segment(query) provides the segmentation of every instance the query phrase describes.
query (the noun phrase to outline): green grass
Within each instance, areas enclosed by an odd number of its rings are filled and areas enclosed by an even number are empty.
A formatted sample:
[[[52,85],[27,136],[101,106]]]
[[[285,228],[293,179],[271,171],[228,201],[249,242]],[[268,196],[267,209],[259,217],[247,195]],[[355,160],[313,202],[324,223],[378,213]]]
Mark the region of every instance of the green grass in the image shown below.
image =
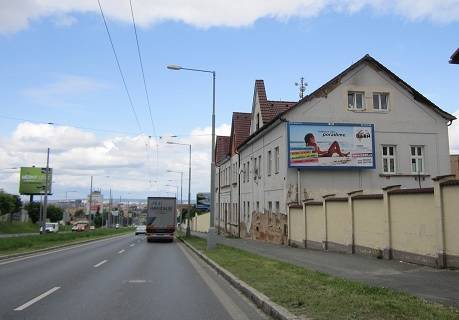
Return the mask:
[[[120,229],[99,229],[82,232],[64,233],[25,236],[21,237],[5,238],[0,238],[0,256],[9,254],[29,252],[34,250],[43,249],[65,244],[76,243],[86,240],[102,238],[104,237],[121,234],[134,231],[132,228],[122,228]]]
[[[276,303],[283,306],[295,315],[311,317],[315,319],[459,319],[459,310],[430,302],[425,301],[412,295],[385,288],[373,287],[364,284],[331,276],[287,263],[267,258],[228,246],[218,245],[215,250],[206,251],[206,240],[196,237],[190,237],[185,239],[217,263],[251,286],[263,293]]]
[[[10,234],[19,233],[34,233],[34,232],[38,233],[39,231],[39,226],[36,224],[31,223],[33,222],[14,222],[12,223],[0,223],[0,233]]]

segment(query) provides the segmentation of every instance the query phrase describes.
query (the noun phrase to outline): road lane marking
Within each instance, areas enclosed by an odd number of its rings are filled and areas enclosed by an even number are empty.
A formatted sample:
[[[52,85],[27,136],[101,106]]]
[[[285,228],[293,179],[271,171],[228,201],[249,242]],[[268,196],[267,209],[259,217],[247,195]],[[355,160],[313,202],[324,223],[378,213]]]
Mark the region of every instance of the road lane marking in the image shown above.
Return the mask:
[[[60,289],[60,287],[55,287],[38,296],[29,301],[22,305],[14,309],[14,311],[21,311],[27,308],[37,302],[41,300],[51,294]]]
[[[118,254],[120,254],[126,251],[123,249],[119,251]]]
[[[136,245],[134,243],[129,246],[132,247]]]
[[[185,249],[182,244],[178,244],[179,247],[189,261],[193,267],[220,302],[232,319],[237,320],[250,320],[247,316],[223,290],[218,284],[218,283],[209,276],[204,268],[198,264],[198,263]]]
[[[148,281],[144,280],[128,280],[128,283],[145,283]]]
[[[102,265],[106,263],[107,261],[108,260],[104,260],[100,262],[93,266],[96,268],[97,268]]]
[[[67,247],[60,249],[54,250],[36,254],[31,253],[30,255],[25,256],[18,258],[10,258],[14,260],[11,260],[7,259],[6,261],[0,262],[0,266],[29,259],[42,256],[69,250],[78,248],[98,243],[104,241],[112,240],[131,236],[128,234],[129,235],[124,235],[102,239],[96,240],[89,242],[81,244],[78,244]]]

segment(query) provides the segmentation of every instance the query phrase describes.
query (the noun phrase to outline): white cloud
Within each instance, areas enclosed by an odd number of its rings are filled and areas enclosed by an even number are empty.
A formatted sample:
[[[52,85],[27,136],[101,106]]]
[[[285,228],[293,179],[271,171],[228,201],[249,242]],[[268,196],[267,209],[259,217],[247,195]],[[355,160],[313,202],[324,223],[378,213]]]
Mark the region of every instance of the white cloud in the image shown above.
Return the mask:
[[[184,194],[187,189],[188,161],[188,151],[186,147],[166,144],[164,139],[159,141],[157,158],[154,143],[149,147],[148,136],[118,136],[102,139],[98,138],[92,133],[72,127],[35,124],[25,122],[18,125],[11,137],[0,137],[0,188],[13,193],[17,193],[18,187],[18,172],[7,168],[36,165],[45,166],[47,146],[51,147],[50,163],[54,170],[54,191],[57,198],[62,198],[66,190],[81,190],[80,197],[84,195],[89,185],[89,176],[94,175],[94,186],[107,192],[109,187],[118,192],[132,192],[142,196],[163,194],[173,189],[164,185],[172,183],[167,180],[179,180],[179,175],[172,173],[167,173],[166,170],[184,171]],[[211,127],[193,129],[188,137],[173,138],[175,142],[192,143],[192,193],[209,190],[210,180],[210,169]],[[230,125],[224,124],[216,129],[217,134],[229,135]]]
[[[92,78],[75,75],[62,75],[54,82],[41,85],[32,88],[28,88],[23,91],[24,95],[30,98],[35,102],[48,106],[62,107],[63,106],[74,106],[74,101],[78,99],[81,95],[108,88],[107,84]]]
[[[278,19],[285,19],[291,17],[311,17],[316,16],[327,9],[352,13],[359,11],[367,7],[375,11],[385,13],[394,13],[411,20],[426,19],[437,22],[448,22],[459,21],[459,0],[453,0],[249,0],[155,0],[133,0],[137,23],[145,27],[165,20],[180,21],[198,27],[207,27],[222,26],[237,27],[250,25],[260,18],[268,17]],[[0,12],[0,33],[9,33],[27,28],[31,21],[42,18],[57,16],[64,16],[68,17],[73,13],[98,13],[99,8],[96,0],[16,0],[16,1],[2,1]],[[130,23],[129,1],[121,0],[101,0],[106,16],[119,21]],[[66,19],[74,23],[73,18]]]
[[[459,154],[459,120],[455,120],[449,128],[449,133],[450,153],[453,154]],[[459,110],[452,114],[457,118],[459,119]]]

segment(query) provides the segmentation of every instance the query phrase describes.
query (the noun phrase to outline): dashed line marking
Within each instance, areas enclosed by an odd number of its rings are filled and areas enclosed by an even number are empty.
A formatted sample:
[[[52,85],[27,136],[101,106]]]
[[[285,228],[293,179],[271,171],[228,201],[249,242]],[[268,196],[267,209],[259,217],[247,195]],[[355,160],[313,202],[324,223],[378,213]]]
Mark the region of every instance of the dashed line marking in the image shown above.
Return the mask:
[[[129,246],[132,247],[136,245],[134,243]]]
[[[104,260],[100,262],[93,266],[96,268],[97,268],[102,265],[106,263],[107,261],[108,260]]]
[[[119,251],[118,254],[120,254],[126,251],[123,249]]]
[[[60,287],[55,287],[34,298],[22,305],[14,309],[14,311],[21,311],[27,308],[37,302],[41,300],[51,294],[60,289]]]

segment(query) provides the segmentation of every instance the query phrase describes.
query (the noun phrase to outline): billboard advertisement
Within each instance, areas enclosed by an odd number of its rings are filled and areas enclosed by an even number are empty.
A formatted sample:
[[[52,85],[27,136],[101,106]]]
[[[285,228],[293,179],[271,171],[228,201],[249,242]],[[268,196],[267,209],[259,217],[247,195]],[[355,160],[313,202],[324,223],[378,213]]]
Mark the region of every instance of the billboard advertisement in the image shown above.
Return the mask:
[[[32,167],[20,167],[20,174],[19,193],[23,195],[45,195],[46,168]],[[50,167],[48,177],[48,194],[52,194],[51,188],[52,184],[52,170]]]
[[[210,209],[210,193],[206,193],[202,192],[201,193],[197,193],[196,198],[197,196],[196,205],[196,209],[203,211],[209,211]]]
[[[316,167],[327,168],[375,168],[374,139],[374,126],[371,124],[362,124],[296,123],[289,123],[288,130],[288,161],[289,167],[298,168],[312,168]]]

